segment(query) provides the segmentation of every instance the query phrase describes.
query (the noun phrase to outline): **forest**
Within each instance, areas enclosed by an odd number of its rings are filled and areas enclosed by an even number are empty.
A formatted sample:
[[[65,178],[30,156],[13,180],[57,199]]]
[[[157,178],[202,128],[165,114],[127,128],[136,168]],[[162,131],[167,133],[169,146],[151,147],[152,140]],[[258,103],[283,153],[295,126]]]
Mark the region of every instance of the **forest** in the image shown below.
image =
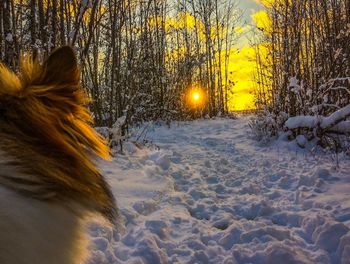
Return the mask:
[[[0,9],[0,61],[15,70],[19,67],[20,58],[26,54],[31,54],[40,60],[57,47],[64,45],[72,45],[77,49],[82,78],[82,84],[92,100],[90,106],[97,126],[112,126],[119,118],[123,119],[124,128],[131,124],[160,120],[168,121],[228,115],[233,110],[232,106],[245,99],[232,95],[237,94],[235,85],[242,80],[232,68],[233,57],[244,37],[249,40],[252,58],[246,57],[246,61],[253,61],[250,80],[254,87],[246,89],[254,94],[254,108],[258,117],[250,123],[258,139],[270,138],[286,127],[291,129],[294,135],[305,134],[310,140],[314,137],[324,138],[325,132],[338,125],[335,132],[348,133],[350,129],[347,123],[338,124],[349,115],[350,111],[343,111],[343,115],[329,127],[320,129],[319,117],[328,116],[350,104],[350,3],[346,0],[265,0],[259,1],[263,8],[260,20],[254,25],[248,25],[242,19],[244,11],[236,0],[179,0],[175,1],[161,0],[3,0]],[[312,124],[303,120],[290,127],[286,126],[287,118],[298,116],[314,116]],[[250,28],[242,34],[243,28]],[[330,141],[326,135],[325,141]]]
[[[92,100],[91,108],[97,125],[111,126],[120,117],[125,117],[128,123],[159,119],[168,120],[209,115],[227,114],[229,110],[228,102],[234,83],[233,77],[229,70],[230,52],[236,40],[235,28],[241,15],[235,1],[217,0],[213,1],[189,0],[168,1],[163,0],[3,0],[0,7],[0,60],[15,70],[19,67],[20,56],[28,52],[39,58],[45,57],[51,50],[63,45],[70,45],[76,48],[81,65],[82,83]],[[187,98],[189,92],[198,89],[204,103],[198,106],[195,112]]]
[[[267,50],[265,58],[261,56],[262,52],[257,51],[257,65],[258,105],[270,105],[274,111],[283,111],[291,115],[308,114],[312,111],[319,114],[328,114],[336,108],[349,104],[350,50],[350,2],[345,0],[337,0],[333,1],[321,0],[312,1],[302,0],[291,1],[285,0],[278,0],[265,4],[268,20],[266,25],[259,30],[263,32],[259,40],[261,44],[255,48]]]
[[[275,1],[263,1],[266,12],[266,21],[257,29],[260,33],[255,41],[256,67],[255,79],[256,83],[256,99],[257,109],[262,109],[261,119],[253,124],[259,137],[276,135],[283,126],[294,130],[294,134],[306,134],[309,140],[318,137],[323,145],[329,145],[329,140],[333,141],[335,134],[350,133],[350,127],[346,119],[350,114],[349,104],[350,98],[350,2],[346,0],[297,0],[293,1],[285,0],[277,0]],[[337,111],[342,114],[332,117],[332,122],[322,122],[322,118],[329,116]],[[290,120],[295,122],[285,123],[289,117],[302,116],[300,118]],[[266,121],[266,116],[272,118],[272,122]],[[335,141],[344,141],[343,137]],[[330,138],[329,133],[333,134]]]

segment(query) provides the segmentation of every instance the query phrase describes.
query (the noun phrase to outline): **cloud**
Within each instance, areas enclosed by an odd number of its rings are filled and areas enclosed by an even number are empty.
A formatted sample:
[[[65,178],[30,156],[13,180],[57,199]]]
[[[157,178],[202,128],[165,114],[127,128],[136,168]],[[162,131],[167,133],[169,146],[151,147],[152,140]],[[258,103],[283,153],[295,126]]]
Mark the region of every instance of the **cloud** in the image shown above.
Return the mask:
[[[254,109],[254,95],[250,93],[246,93],[242,94],[237,94],[232,97],[232,99],[230,107],[235,110],[245,110]]]
[[[259,11],[251,15],[252,19],[258,28],[261,29],[265,30],[265,31],[271,28],[271,22],[270,18],[268,14],[265,10],[261,10],[263,11]]]
[[[254,0],[256,3],[262,6],[267,7],[271,7],[276,0]]]
[[[255,68],[255,51],[253,47],[247,45],[240,49],[232,49],[230,53],[229,70],[231,74],[231,78],[236,82],[232,90],[233,93],[230,97],[230,102],[229,104],[231,109],[236,110],[252,109],[254,106],[254,95],[252,94],[254,91],[254,86],[253,75]]]
[[[230,54],[229,70],[232,74],[229,76],[235,83],[235,84],[232,90],[233,94],[231,94],[229,104],[231,110],[241,110],[254,108],[254,93],[256,85],[254,78],[256,66],[256,49],[249,44],[248,39],[253,37],[254,32],[253,28],[256,26],[266,32],[271,28],[271,21],[264,7],[268,7],[277,0],[246,0],[241,2],[240,7],[248,11],[245,16],[247,20],[247,25],[241,27],[236,29],[236,32],[242,33],[242,36],[239,40],[236,46],[241,48],[239,49],[231,49]],[[263,43],[259,46],[260,54],[264,60],[267,55],[267,47],[269,46]]]

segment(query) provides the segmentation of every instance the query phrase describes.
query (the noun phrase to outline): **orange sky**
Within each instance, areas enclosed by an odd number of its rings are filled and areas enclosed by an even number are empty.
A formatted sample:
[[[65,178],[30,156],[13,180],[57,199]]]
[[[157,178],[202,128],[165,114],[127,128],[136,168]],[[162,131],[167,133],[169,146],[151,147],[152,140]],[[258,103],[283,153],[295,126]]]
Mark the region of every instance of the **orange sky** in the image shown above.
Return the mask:
[[[233,91],[233,95],[231,95],[229,104],[230,110],[242,110],[254,108],[254,82],[253,78],[255,67],[255,53],[254,48],[251,47],[249,41],[254,33],[253,29],[257,26],[261,28],[268,26],[268,18],[266,13],[263,9],[262,2],[270,1],[272,0],[247,0],[245,1],[241,1],[240,6],[244,12],[244,17],[243,15],[244,22],[241,27],[236,28],[236,32],[241,34],[241,36],[236,44],[237,48],[231,52],[230,69],[233,73],[233,79],[235,80],[236,84]]]

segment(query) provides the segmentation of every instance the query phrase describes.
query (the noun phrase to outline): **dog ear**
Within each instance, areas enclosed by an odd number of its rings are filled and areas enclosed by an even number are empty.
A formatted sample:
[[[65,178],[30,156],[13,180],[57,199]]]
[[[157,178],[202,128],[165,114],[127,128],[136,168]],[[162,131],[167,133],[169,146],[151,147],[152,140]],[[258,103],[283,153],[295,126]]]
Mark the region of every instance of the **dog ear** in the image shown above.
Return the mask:
[[[43,68],[44,66],[44,75],[41,81],[46,84],[79,84],[80,74],[75,53],[71,46],[64,46],[59,48],[52,52],[48,58],[44,63]]]

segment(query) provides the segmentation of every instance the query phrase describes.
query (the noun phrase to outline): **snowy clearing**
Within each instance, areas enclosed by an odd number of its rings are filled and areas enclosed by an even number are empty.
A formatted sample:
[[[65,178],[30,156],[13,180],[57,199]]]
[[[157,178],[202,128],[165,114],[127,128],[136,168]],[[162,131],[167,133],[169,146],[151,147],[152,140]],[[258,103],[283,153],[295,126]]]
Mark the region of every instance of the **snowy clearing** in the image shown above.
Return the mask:
[[[126,227],[125,233],[120,236],[107,227],[96,224],[91,224],[90,231],[95,246],[90,264],[113,263],[213,263],[217,264],[250,263],[256,264],[321,263],[350,264],[350,162],[349,157],[340,156],[340,168],[335,168],[334,156],[322,154],[313,155],[309,150],[297,148],[297,143],[279,140],[268,146],[261,146],[249,136],[248,118],[244,117],[236,120],[222,119],[197,121],[175,124],[169,130],[166,126],[154,127],[148,137],[159,149],[139,149],[130,143],[126,144],[126,155],[120,155],[111,162],[103,162],[101,166],[115,193],[121,213],[125,217]]]

